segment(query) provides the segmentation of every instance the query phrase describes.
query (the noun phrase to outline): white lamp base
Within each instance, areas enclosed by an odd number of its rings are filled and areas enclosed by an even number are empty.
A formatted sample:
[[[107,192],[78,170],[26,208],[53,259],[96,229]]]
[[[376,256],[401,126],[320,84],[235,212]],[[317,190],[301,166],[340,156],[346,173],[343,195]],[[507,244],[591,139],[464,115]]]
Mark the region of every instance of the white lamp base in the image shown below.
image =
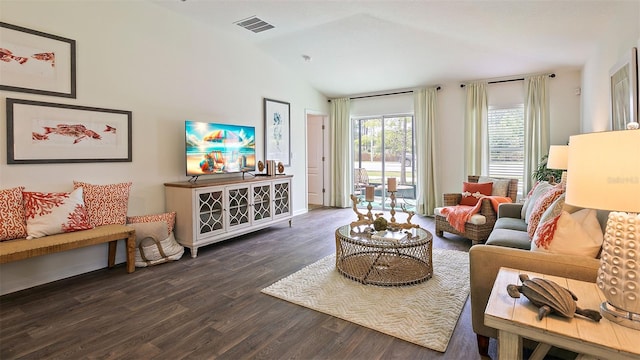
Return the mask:
[[[609,215],[605,232],[599,268],[596,281],[597,285],[602,291],[607,302],[601,303],[600,312],[606,318],[620,325],[640,330],[640,268],[639,264],[640,254],[640,214],[611,211]]]
[[[613,322],[619,325],[635,329],[640,331],[640,314],[635,313],[623,310],[616,307],[606,302],[603,302],[600,307],[600,312],[604,317]]]

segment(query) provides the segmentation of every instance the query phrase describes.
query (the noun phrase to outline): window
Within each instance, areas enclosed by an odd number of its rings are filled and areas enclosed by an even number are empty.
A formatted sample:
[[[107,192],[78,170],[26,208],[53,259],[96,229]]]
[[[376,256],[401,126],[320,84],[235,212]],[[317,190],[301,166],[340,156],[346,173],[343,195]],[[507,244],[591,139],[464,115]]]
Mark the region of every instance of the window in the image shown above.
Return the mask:
[[[505,107],[490,106],[488,112],[489,161],[489,176],[495,177],[518,178],[518,194],[522,196],[523,190],[524,158],[524,108],[523,103],[515,106]]]
[[[416,181],[415,158],[414,146],[413,115],[388,115],[382,116],[353,119],[353,161],[354,165],[355,193],[362,196],[361,181],[364,177],[358,174],[365,172],[367,180],[365,184],[375,186],[375,200],[372,206],[376,209],[388,209],[390,205],[390,200],[386,191],[386,179],[394,176],[397,180],[397,206],[403,205],[412,210],[415,205]]]

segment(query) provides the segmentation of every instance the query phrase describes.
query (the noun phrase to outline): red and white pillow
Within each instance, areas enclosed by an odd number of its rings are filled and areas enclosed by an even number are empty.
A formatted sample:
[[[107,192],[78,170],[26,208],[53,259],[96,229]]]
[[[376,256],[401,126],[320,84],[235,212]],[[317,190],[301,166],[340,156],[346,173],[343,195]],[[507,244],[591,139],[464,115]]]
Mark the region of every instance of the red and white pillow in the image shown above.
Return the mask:
[[[596,215],[596,210],[590,209],[582,209],[571,214],[564,210],[559,214],[538,227],[531,244],[531,251],[538,251],[569,255],[586,256],[596,258],[600,251],[604,237],[602,229]]]
[[[35,192],[22,192],[26,222],[27,235],[27,239],[32,239],[55,234],[91,229],[93,228],[89,221],[88,215],[84,205],[82,188],[78,188],[70,193],[64,192],[51,193]]]
[[[22,194],[24,187],[21,186],[8,189],[4,189],[0,190],[0,212],[1,216],[0,227],[0,241],[9,240],[20,238],[25,238],[27,234]]]
[[[162,221],[167,224],[167,231],[168,229],[167,235],[170,235],[175,225],[176,212],[170,212],[166,213],[149,215],[135,216],[127,217],[127,224],[160,222]]]
[[[536,201],[531,210],[529,220],[527,224],[527,229],[529,238],[533,238],[534,235],[539,223],[542,216],[549,206],[555,202],[565,191],[564,187],[556,187],[554,186],[539,197]]]
[[[94,185],[78,181],[74,181],[74,189],[83,188],[84,200],[91,224],[94,226],[98,226],[110,224],[126,224],[128,207],[129,192],[132,182],[104,185]]]
[[[492,194],[493,182],[481,183],[473,183],[463,182],[462,198],[459,205],[475,206],[480,198],[484,196],[489,196]]]

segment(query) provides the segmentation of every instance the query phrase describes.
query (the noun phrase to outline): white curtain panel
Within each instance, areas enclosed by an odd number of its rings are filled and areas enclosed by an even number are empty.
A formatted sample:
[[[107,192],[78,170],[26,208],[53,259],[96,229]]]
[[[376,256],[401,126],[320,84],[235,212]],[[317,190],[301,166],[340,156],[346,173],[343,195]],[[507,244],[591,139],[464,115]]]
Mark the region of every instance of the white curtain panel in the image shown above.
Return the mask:
[[[353,189],[353,176],[352,172],[353,164],[351,160],[351,146],[352,142],[351,133],[350,110],[350,99],[346,98],[332,99],[330,117],[332,159],[331,186],[330,206],[339,207],[350,207],[350,195]]]
[[[423,215],[433,215],[433,210],[441,201],[437,197],[439,187],[437,183],[436,168],[436,133],[435,129],[436,123],[436,108],[437,88],[430,88],[420,89],[414,92],[414,109],[416,133],[417,187],[417,198],[416,213]]]
[[[465,130],[465,178],[469,175],[488,175],[488,159],[489,152],[487,127],[488,115],[487,86],[487,82],[474,82],[466,85]]]
[[[524,174],[523,190],[526,195],[535,183],[532,177],[533,173],[542,157],[548,153],[550,140],[549,108],[548,80],[548,75],[538,75],[536,76],[525,77],[525,90],[524,121],[525,125]]]

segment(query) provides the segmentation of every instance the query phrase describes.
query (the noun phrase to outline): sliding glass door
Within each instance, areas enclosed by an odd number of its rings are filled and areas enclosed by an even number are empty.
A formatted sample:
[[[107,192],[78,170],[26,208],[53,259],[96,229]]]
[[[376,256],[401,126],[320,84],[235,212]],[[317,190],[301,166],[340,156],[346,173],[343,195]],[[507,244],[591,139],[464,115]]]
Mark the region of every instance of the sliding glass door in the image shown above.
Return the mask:
[[[361,200],[359,207],[366,207],[368,203],[364,201],[366,193],[366,186],[373,186],[374,194],[373,208],[380,210],[390,210],[390,200],[387,185],[387,178],[397,178],[396,207],[404,205],[410,210],[415,209],[416,188],[415,151],[413,115],[394,115],[377,117],[357,118],[353,120],[353,128],[354,192]]]

